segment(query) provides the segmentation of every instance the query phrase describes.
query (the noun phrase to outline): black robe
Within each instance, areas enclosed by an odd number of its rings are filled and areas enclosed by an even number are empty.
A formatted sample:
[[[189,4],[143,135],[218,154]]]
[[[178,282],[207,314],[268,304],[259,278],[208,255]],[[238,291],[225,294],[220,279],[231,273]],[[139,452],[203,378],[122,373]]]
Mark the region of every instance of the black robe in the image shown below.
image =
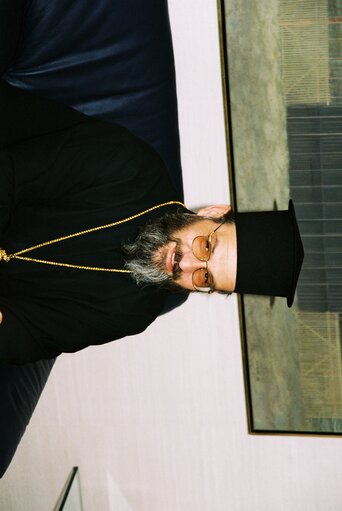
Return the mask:
[[[147,144],[122,127],[87,117],[71,109],[15,89],[0,81],[0,247],[11,253],[51,239],[125,218],[160,203],[180,199],[170,180],[167,169],[158,154]],[[52,358],[63,352],[74,352],[90,345],[100,344],[142,331],[160,314],[167,292],[152,286],[138,287],[129,275],[50,266],[24,261],[0,262],[0,309],[4,315],[0,329],[0,359],[18,364],[45,358]],[[124,241],[134,239],[142,226],[152,219],[182,207],[173,204],[117,227],[99,231],[36,250],[26,255],[31,257],[80,265],[116,268],[124,268],[124,262],[120,247]]]

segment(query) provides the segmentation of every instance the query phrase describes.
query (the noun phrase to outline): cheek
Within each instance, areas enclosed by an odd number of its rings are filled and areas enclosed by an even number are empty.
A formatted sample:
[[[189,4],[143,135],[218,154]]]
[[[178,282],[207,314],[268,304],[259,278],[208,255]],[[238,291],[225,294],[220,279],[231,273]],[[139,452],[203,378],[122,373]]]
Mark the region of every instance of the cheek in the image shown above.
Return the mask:
[[[184,288],[185,289],[193,290],[192,275],[191,273],[182,273],[180,278],[176,281],[178,285]]]

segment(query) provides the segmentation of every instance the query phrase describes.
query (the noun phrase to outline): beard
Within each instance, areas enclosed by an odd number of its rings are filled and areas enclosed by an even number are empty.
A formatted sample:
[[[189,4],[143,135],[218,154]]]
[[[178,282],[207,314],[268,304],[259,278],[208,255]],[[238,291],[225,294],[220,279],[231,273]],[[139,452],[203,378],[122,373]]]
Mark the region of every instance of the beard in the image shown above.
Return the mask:
[[[222,217],[218,218],[204,217],[189,213],[180,212],[178,213],[168,213],[145,226],[134,241],[125,243],[122,248],[124,256],[126,260],[125,268],[131,272],[131,277],[140,285],[154,285],[174,291],[189,292],[189,290],[184,290],[177,282],[177,270],[171,275],[167,275],[165,267],[165,257],[160,257],[161,248],[173,241],[179,245],[179,241],[174,235],[174,233],[190,225],[193,225],[206,218],[212,220],[216,223],[220,223],[225,222],[230,223],[234,222],[233,212],[229,212]],[[182,256],[179,250],[176,250],[175,261],[175,265],[178,269],[178,263]]]
[[[125,243],[122,248],[124,256],[126,260],[125,268],[130,271],[133,279],[140,285],[154,285],[174,291],[185,291],[176,282],[174,276],[166,274],[165,265],[165,258],[158,255],[161,249],[171,241],[177,241],[173,233],[187,226],[197,222],[202,218],[190,213],[179,212],[181,213],[168,213],[145,226],[134,241]]]

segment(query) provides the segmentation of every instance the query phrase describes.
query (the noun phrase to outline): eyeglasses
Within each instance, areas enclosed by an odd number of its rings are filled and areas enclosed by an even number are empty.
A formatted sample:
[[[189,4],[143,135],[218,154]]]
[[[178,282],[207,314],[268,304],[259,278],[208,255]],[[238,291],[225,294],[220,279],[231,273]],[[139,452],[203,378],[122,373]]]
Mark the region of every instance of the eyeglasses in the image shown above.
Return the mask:
[[[211,256],[213,248],[215,244],[216,240],[216,231],[226,222],[223,222],[207,236],[198,236],[193,239],[192,246],[192,253],[197,259],[206,263],[205,268],[200,268],[196,270],[192,273],[192,281],[194,289],[201,292],[211,293],[215,290],[213,288],[214,282],[213,277],[211,273],[208,268],[208,262]]]

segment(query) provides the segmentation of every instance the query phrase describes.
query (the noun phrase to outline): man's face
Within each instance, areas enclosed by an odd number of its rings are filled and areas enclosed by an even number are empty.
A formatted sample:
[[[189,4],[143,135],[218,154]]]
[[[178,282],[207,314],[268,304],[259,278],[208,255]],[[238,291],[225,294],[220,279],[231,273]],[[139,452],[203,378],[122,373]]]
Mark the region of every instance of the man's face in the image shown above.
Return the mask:
[[[193,240],[198,236],[207,236],[219,226],[214,220],[202,219],[173,233],[173,239],[176,241],[170,241],[165,245],[158,249],[153,257],[153,262],[157,264],[160,269],[173,278],[176,284],[185,289],[194,290],[193,279],[193,273],[200,268],[206,268],[206,263],[198,259],[193,252]],[[235,224],[225,223],[217,230],[212,246],[212,252],[207,267],[213,278],[213,290],[231,292],[235,289],[237,256],[236,243],[236,233]]]

